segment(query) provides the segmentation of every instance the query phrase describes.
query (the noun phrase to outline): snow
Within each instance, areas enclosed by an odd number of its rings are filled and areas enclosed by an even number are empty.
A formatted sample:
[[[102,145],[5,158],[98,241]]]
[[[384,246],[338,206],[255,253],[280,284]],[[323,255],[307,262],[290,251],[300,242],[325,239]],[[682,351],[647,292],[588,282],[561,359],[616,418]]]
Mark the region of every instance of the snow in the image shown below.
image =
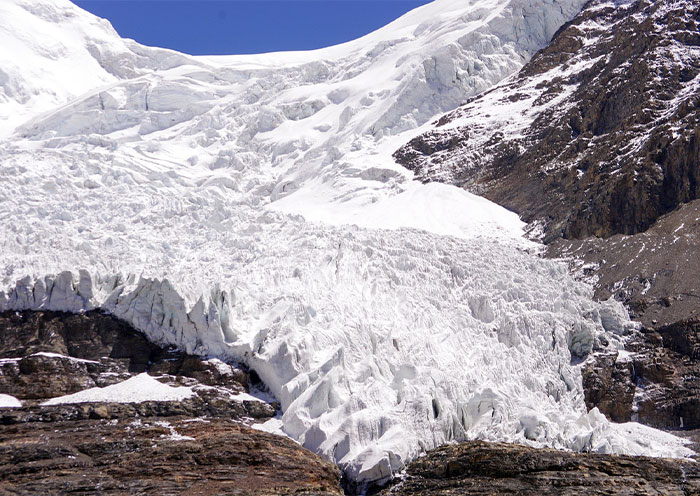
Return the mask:
[[[238,393],[237,394],[233,394],[229,397],[233,400],[240,401],[242,401],[266,402],[260,398],[257,397],[247,393]]]
[[[573,281],[564,264],[538,258],[539,246],[522,238],[523,226],[514,213],[450,185],[421,184],[393,161],[390,154],[433,118],[519,69],[584,2],[580,0],[438,0],[357,41],[316,51],[228,57],[191,57],[119,39],[109,26],[63,0],[9,1],[2,4],[0,31],[27,49],[27,69],[12,69],[9,79],[37,98],[0,100],[0,115],[12,115],[0,137],[0,310],[40,309],[79,312],[98,308],[127,321],[157,343],[176,345],[185,351],[251,366],[282,405],[283,416],[270,426],[340,465],[349,477],[360,482],[386,479],[425,450],[446,442],[477,438],[593,451],[682,456],[690,453],[679,439],[610,424],[599,413],[585,411],[579,366],[572,363],[572,355],[584,354],[599,335],[619,346],[618,332],[632,326],[619,303],[594,303],[590,286]],[[96,388],[46,402],[153,400],[191,395],[189,388],[172,388],[142,375],[108,388]],[[81,83],[55,92],[48,73],[38,72],[47,57]],[[66,49],[32,42],[30,34],[49,22]]]
[[[195,441],[196,439],[190,436],[185,436],[178,433],[173,425],[166,421],[157,421],[153,424],[168,429],[170,433],[169,435],[161,435],[161,438],[171,441]]]
[[[319,194],[323,196],[323,184],[313,189],[309,188],[272,204],[271,208],[282,211],[286,210],[300,213],[307,219],[334,225],[353,224],[369,228],[384,229],[410,228],[428,231],[441,235],[464,237],[480,237],[501,238],[517,240],[522,237],[524,224],[516,214],[496,206],[487,200],[451,186],[440,183],[412,184],[399,194],[383,198],[374,203],[358,205],[351,200],[342,204],[324,208],[322,201],[316,201]],[[458,211],[461,215],[453,215]]]
[[[0,393],[0,408],[18,408],[22,407],[22,402],[18,399],[11,395],[5,394]]]
[[[99,362],[91,360],[81,359],[56,353],[50,352],[38,352],[29,356],[42,356],[52,358],[56,358],[65,359],[77,362],[98,364]]]
[[[616,363],[624,363],[632,361],[633,356],[634,358],[634,353],[621,349],[622,350],[618,350],[618,355],[616,359]]]
[[[13,152],[34,154],[37,148],[82,155],[81,164],[108,162],[112,167],[82,170],[75,186],[97,194],[100,188],[145,181],[205,186],[248,203],[263,204],[289,196],[298,197],[272,206],[278,210],[326,219],[343,210],[342,221],[361,223],[387,199],[407,190],[420,189],[409,173],[392,162],[390,155],[413,129],[516,71],[562,24],[575,14],[584,1],[441,0],[417,9],[384,28],[352,42],[316,51],[225,57],[191,57],[120,40],[107,24],[61,0],[46,0],[30,3],[12,0],[3,19],[8,36],[18,30],[28,55],[21,69],[9,73],[11,86],[31,87],[37,98],[50,94],[50,104],[37,105],[5,106],[7,114],[26,121],[8,132],[30,139],[20,144],[12,140]],[[28,33],[44,30],[45,24],[60,32],[53,37],[71,49],[47,53],[46,43],[33,43]],[[59,92],[53,83],[60,75],[42,72],[55,65],[82,84],[72,92]],[[403,215],[396,223],[382,220],[382,228],[406,224],[405,218],[424,215],[408,201],[402,203]],[[57,219],[73,219],[75,212],[55,212]],[[386,181],[367,180],[368,173],[391,178]],[[60,185],[46,183],[44,191],[61,190]],[[344,211],[350,196],[353,213]],[[412,227],[431,228],[431,221]],[[412,190],[408,196],[431,194]]]
[[[164,50],[156,50],[160,55],[158,65],[153,65],[155,58],[142,56],[140,47],[129,40],[121,40],[108,21],[96,17],[66,1],[6,0],[0,3],[0,46],[4,47],[0,55],[0,136],[10,131],[29,117],[65,103],[87,91],[113,84],[122,78],[136,76],[147,70],[162,69],[185,58],[179,54]]]
[[[147,401],[181,401],[191,397],[195,394],[190,387],[172,387],[158,381],[146,373],[142,373],[124,381],[110,386],[90,388],[73,394],[52,398],[41,404],[47,406],[65,404],[100,402],[129,403],[139,403]]]
[[[250,427],[257,430],[289,438],[289,437],[284,430],[284,423],[279,417],[275,417],[266,421],[262,423],[254,424]],[[291,438],[290,439],[295,440]]]
[[[210,358],[206,360],[206,363],[213,365],[219,373],[223,376],[231,376],[234,374],[232,366],[216,358]]]

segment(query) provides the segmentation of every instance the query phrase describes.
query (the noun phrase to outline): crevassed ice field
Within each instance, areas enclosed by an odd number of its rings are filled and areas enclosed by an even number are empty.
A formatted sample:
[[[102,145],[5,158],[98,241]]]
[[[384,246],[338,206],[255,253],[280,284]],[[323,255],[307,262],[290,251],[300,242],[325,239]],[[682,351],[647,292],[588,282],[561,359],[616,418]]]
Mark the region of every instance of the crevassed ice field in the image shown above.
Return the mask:
[[[194,57],[121,39],[109,24],[63,0],[7,0],[0,3],[0,273],[0,310],[43,309],[78,311],[100,308],[129,322],[157,342],[177,345],[189,352],[242,362],[256,371],[282,406],[283,414],[273,427],[340,465],[357,482],[384,480],[425,450],[453,440],[486,439],[590,451],[683,456],[689,452],[678,438],[637,424],[612,424],[596,411],[586,411],[578,363],[601,334],[614,346],[622,346],[621,332],[632,324],[619,303],[593,301],[591,288],[571,279],[564,264],[538,258],[538,245],[523,238],[523,225],[514,213],[452,186],[418,183],[390,155],[438,116],[517,71],[582,5],[584,0],[437,0],[354,42],[314,51],[244,56]]]

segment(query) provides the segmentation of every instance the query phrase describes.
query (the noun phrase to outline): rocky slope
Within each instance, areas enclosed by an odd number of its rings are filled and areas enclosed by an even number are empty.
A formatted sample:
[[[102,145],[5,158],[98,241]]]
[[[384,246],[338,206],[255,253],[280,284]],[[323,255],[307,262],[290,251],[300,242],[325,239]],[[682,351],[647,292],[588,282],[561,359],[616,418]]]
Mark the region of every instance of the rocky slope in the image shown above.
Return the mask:
[[[577,240],[556,240],[548,246],[548,256],[561,257],[571,261],[572,268],[581,278],[589,280],[595,287],[595,297],[602,300],[612,296],[626,304],[630,310],[631,316],[649,328],[671,325],[675,322],[700,319],[700,288],[697,282],[700,275],[700,247],[697,241],[700,235],[700,199],[680,206],[672,212],[661,217],[646,231],[633,235],[616,235],[606,239],[592,238]]]
[[[59,494],[76,493],[93,495],[118,494],[258,495],[283,494],[326,496],[343,494],[338,483],[339,473],[335,466],[318,458],[289,439],[255,430],[226,418],[204,419],[179,416],[166,418],[146,416],[134,419],[120,418],[108,421],[93,419],[22,423],[0,427],[3,441],[0,451],[0,491],[4,494]]]
[[[674,495],[683,496],[700,494],[700,469],[695,462],[651,458],[571,453],[548,449],[536,449],[512,444],[473,442],[456,445],[444,446],[409,464],[404,478],[382,493],[386,495],[418,495],[427,496],[516,494],[524,496],[555,495]]]
[[[694,1],[661,0],[630,2],[591,1],[575,19],[560,29],[549,45],[538,53],[516,76],[439,119],[431,132],[418,136],[395,153],[395,158],[426,181],[446,181],[470,189],[520,214],[527,222],[535,222],[544,240],[637,233],[650,227],[658,217],[700,196],[700,111],[700,6]]]
[[[582,371],[588,406],[596,404],[609,418],[619,422],[635,420],[658,427],[675,429],[700,427],[697,411],[700,403],[700,356],[699,350],[700,328],[700,292],[697,282],[700,275],[700,249],[697,240],[700,235],[700,200],[694,200],[661,217],[646,231],[633,235],[616,235],[606,239],[558,240],[548,246],[548,256],[564,257],[570,261],[572,270],[595,285],[597,298],[606,299],[612,296],[626,304],[632,317],[643,323],[643,331],[625,346],[631,352],[620,357],[617,353],[600,355]]]
[[[338,469],[289,439],[250,428],[254,423],[274,417],[277,407],[245,393],[250,389],[248,374],[240,368],[215,360],[207,360],[153,344],[123,321],[99,313],[69,314],[54,312],[7,312],[0,314],[0,392],[20,399],[21,407],[0,408],[0,492],[15,494],[64,494],[71,491],[89,494],[341,494]],[[173,392],[186,389],[192,393],[181,399],[164,399],[157,388],[152,398],[135,398],[153,389],[153,383],[143,380],[128,398],[116,393],[115,387],[142,377],[147,372]],[[76,394],[92,394],[92,398],[76,398]],[[97,390],[107,397],[96,398]]]

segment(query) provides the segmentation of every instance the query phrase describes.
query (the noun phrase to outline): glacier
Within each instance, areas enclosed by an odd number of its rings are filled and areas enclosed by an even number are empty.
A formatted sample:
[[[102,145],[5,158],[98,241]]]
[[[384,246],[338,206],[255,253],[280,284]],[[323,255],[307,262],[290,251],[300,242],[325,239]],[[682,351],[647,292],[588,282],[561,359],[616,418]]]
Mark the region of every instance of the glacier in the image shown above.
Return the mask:
[[[0,311],[36,309],[76,312],[100,309],[125,320],[160,344],[172,344],[192,353],[242,362],[255,371],[282,405],[282,431],[305,446],[338,463],[348,478],[360,484],[386,480],[423,451],[447,442],[478,438],[580,450],[682,457],[690,453],[679,438],[636,424],[615,425],[584,405],[579,364],[598,341],[620,349],[632,324],[618,302],[593,302],[591,287],[572,279],[563,263],[539,258],[539,245],[523,238],[523,223],[511,212],[456,187],[418,182],[390,157],[394,150],[430,125],[431,120],[517,71],[585,3],[579,0],[437,0],[358,40],[314,51],[240,56],[190,56],[121,39],[109,24],[63,0],[9,0],[0,4],[0,45],[16,47],[0,56]]]

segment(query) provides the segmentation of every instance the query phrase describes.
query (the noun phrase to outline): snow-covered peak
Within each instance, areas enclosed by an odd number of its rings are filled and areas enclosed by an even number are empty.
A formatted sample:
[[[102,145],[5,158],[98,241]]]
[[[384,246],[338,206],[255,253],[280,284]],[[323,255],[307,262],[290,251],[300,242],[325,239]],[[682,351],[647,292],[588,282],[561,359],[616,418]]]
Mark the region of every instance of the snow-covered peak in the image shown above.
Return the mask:
[[[88,91],[149,72],[182,64],[186,57],[175,52],[144,47],[130,40],[122,40],[108,21],[99,18],[77,7],[67,0],[3,0],[0,4],[0,111],[0,136],[11,131],[29,117],[66,103]]]

